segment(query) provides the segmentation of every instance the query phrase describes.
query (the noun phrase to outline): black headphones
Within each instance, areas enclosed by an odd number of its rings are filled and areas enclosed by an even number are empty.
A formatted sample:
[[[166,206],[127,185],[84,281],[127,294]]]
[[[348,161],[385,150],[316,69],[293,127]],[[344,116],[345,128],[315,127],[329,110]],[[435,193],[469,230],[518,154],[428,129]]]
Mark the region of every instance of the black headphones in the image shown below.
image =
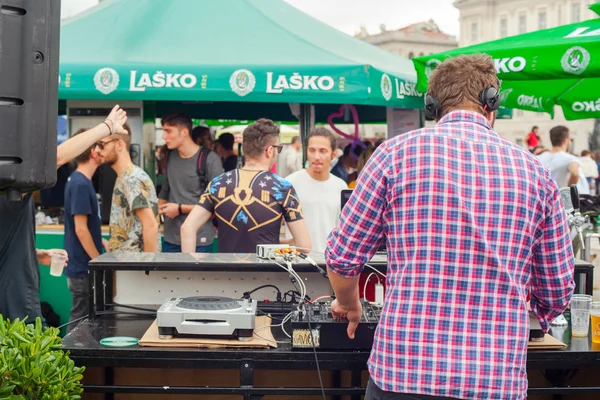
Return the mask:
[[[479,98],[480,104],[482,105],[485,112],[492,112],[497,110],[500,105],[500,101],[499,90],[494,87],[490,87],[485,89],[480,93]],[[438,100],[430,94],[426,94],[425,99],[425,109],[427,118],[431,119],[438,120],[441,112],[441,106]],[[500,81],[498,81],[498,86],[500,89]]]

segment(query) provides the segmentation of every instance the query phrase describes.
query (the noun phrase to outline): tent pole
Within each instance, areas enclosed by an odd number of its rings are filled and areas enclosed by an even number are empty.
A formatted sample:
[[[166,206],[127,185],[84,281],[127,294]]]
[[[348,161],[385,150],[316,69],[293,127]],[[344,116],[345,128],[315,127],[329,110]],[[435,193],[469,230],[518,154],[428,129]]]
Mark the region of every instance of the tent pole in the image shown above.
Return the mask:
[[[314,127],[314,122],[315,118],[314,113],[314,105],[310,104],[306,104],[302,103],[300,106],[300,116],[299,120],[300,134],[300,138],[302,145],[302,163],[303,169],[306,165],[307,155],[308,135]]]

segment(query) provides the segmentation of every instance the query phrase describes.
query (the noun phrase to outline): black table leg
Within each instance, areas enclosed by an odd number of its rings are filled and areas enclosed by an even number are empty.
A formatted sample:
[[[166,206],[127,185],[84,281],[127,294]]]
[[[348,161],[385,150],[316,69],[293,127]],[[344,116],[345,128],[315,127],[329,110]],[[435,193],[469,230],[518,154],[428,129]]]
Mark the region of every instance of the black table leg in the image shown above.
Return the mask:
[[[337,370],[333,370],[332,373],[332,387],[335,388],[340,388],[341,386],[341,371]],[[337,395],[334,395],[330,397],[333,400],[340,400],[341,397]]]
[[[242,360],[240,367],[240,388],[253,388],[254,382],[254,372],[253,365],[251,360]],[[244,394],[244,400],[261,400],[264,395],[248,394]]]
[[[574,378],[578,371],[579,370],[573,369],[554,369],[550,370],[541,371],[546,380],[551,384],[556,387],[567,387],[570,380]],[[563,400],[563,394],[553,394],[553,400]]]
[[[95,303],[96,277],[97,271],[93,270],[88,272],[88,290],[89,290],[88,294],[89,298],[88,313],[88,317],[91,321],[95,319],[95,314],[96,308]]]
[[[351,372],[351,386],[354,388],[363,386],[362,385],[362,370],[360,369],[352,369]],[[361,400],[361,396],[359,395],[352,395],[350,400]]]
[[[105,369],[104,367],[104,382],[105,386],[113,386],[114,384],[114,368],[110,367],[106,367]],[[105,393],[104,397],[105,399],[106,400],[114,400],[114,393]]]

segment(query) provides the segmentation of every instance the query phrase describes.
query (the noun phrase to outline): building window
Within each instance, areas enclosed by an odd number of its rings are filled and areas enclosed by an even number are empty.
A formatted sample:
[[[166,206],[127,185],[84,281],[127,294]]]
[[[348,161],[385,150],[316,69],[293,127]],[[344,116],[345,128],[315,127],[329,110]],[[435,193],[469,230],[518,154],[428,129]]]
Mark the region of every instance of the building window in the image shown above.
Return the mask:
[[[414,53],[412,52],[413,51],[409,52],[408,58],[411,59],[414,57]]]
[[[503,38],[507,36],[508,36],[508,31],[507,33],[508,27],[508,23],[507,18],[504,17],[500,19],[500,37]]]
[[[547,15],[546,10],[540,10],[538,13],[538,28],[539,30],[546,29],[547,27]]]
[[[523,34],[527,32],[527,16],[525,13],[521,13],[518,18],[519,28],[519,34]]]
[[[580,22],[581,18],[581,14],[580,16],[581,10],[581,5],[578,3],[573,3],[571,6],[571,23]]]
[[[425,56],[424,55],[424,53],[422,52],[420,52],[419,57]]]
[[[558,5],[557,14],[557,25],[559,26],[563,24],[563,9],[562,5]]]
[[[471,41],[475,43],[476,42],[478,42],[478,24],[477,22],[473,22],[471,25]]]

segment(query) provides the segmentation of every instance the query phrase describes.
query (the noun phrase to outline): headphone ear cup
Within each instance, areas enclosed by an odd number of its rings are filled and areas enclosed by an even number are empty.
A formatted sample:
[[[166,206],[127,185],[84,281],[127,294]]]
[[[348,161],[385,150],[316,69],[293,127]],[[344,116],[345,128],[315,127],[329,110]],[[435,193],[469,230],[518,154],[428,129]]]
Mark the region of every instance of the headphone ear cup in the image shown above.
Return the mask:
[[[434,120],[438,119],[439,111],[440,107],[438,101],[432,96],[428,94],[425,97],[425,105],[426,117]]]
[[[484,90],[480,93],[480,102],[482,106],[485,106],[486,110],[490,112],[495,111],[500,107],[500,101],[499,92],[495,87],[491,87]]]

